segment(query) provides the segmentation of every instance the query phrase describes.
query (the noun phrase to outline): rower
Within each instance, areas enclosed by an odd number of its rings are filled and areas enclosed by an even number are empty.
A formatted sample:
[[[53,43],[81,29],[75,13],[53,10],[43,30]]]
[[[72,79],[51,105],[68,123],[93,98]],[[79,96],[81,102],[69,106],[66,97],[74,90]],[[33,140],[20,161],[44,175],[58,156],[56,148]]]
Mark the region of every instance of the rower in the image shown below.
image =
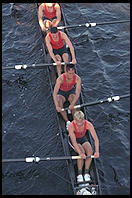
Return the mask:
[[[62,74],[62,75],[57,78],[53,93],[53,97],[57,112],[61,112],[60,113],[65,121],[66,122],[66,126],[67,128],[70,123],[70,122],[68,119],[67,113],[66,111],[62,111],[63,106],[66,101],[69,101],[70,105],[69,106],[70,111],[71,110],[73,116],[75,112],[75,110],[73,108],[78,99],[80,95],[81,87],[81,78],[76,74],[75,73],[75,65],[73,64],[67,64],[66,67],[66,72]]]
[[[50,27],[57,27],[61,20],[61,11],[60,7],[58,3],[41,3],[38,10],[38,18],[39,24],[41,28],[41,30],[45,32],[46,33]]]
[[[76,60],[75,55],[74,48],[71,42],[68,37],[64,32],[58,31],[57,27],[52,27],[50,30],[50,31],[45,38],[45,42],[50,55],[50,56],[57,65],[57,69],[58,75],[59,77],[61,74],[61,60],[63,59],[64,62],[67,63],[69,58],[68,53],[66,46],[66,44],[67,44],[70,50],[72,60],[71,62],[72,64],[76,64]],[[64,69],[66,73],[66,66],[64,66]]]
[[[73,117],[75,119],[69,124],[68,129],[69,135],[74,148],[75,152],[77,152],[82,159],[78,159],[77,162],[78,171],[77,182],[79,183],[86,182],[90,182],[91,180],[89,172],[90,165],[92,160],[91,158],[87,158],[86,160],[86,155],[92,155],[93,152],[92,149],[91,145],[88,140],[85,134],[86,134],[87,130],[91,133],[92,139],[93,137],[95,147],[94,158],[98,158],[99,156],[99,141],[96,133],[94,127],[91,122],[87,121],[84,117],[84,113],[81,111],[76,111]],[[85,161],[85,165],[84,178],[83,175],[83,169],[84,159]]]

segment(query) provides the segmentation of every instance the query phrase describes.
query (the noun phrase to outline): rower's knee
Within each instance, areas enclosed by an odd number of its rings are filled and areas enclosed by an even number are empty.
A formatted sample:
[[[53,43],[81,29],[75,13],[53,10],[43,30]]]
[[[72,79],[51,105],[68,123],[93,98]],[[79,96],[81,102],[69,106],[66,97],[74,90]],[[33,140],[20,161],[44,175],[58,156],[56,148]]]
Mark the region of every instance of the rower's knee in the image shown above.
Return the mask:
[[[65,100],[66,99],[64,99],[59,95],[57,95],[57,101],[59,105],[59,107],[63,108],[63,107]]]
[[[70,103],[74,100],[75,95],[74,94],[70,94],[70,95],[68,99]]]
[[[64,53],[62,56],[62,57],[65,63],[66,62],[67,64],[68,60],[68,53]]]
[[[83,147],[85,151],[86,154],[88,155],[92,155],[93,153],[92,147],[90,143],[89,142],[85,142],[83,145]]]
[[[79,147],[82,153],[85,153],[85,151],[81,144],[78,144]]]
[[[55,22],[56,24],[56,19],[53,19],[52,22],[52,27],[56,27]]]
[[[61,61],[62,60],[60,55],[56,54],[58,55],[55,55],[56,59],[59,61]]]
[[[46,28],[50,28],[52,26],[52,22],[48,20],[46,20],[45,19],[44,24]]]

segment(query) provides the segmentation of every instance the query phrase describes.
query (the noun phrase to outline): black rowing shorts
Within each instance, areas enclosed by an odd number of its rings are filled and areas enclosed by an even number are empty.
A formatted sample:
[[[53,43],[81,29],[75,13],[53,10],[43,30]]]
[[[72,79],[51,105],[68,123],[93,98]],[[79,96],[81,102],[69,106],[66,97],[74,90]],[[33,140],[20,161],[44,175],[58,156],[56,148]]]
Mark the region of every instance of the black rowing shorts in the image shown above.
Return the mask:
[[[59,90],[58,94],[64,96],[66,100],[67,101],[69,97],[70,94],[75,94],[75,87],[74,87],[70,90],[65,92],[61,90]]]
[[[82,145],[83,143],[88,142],[88,140],[86,136],[81,137],[83,138],[76,138],[77,143]]]
[[[62,48],[57,49],[53,49],[53,50],[54,55],[58,55],[57,54],[61,56],[65,53],[69,53],[68,52],[65,44]]]
[[[42,20],[45,21],[43,20],[48,20],[52,22],[52,20],[57,19],[57,17],[56,16],[50,19],[44,16],[42,16]]]

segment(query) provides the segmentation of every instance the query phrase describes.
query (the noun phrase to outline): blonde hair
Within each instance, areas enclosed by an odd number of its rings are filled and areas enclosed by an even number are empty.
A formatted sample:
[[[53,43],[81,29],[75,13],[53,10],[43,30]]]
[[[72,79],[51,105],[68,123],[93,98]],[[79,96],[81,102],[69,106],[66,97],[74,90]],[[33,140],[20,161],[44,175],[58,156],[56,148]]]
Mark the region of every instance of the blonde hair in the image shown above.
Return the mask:
[[[78,121],[84,119],[84,113],[81,111],[76,111],[74,114],[74,119]]]

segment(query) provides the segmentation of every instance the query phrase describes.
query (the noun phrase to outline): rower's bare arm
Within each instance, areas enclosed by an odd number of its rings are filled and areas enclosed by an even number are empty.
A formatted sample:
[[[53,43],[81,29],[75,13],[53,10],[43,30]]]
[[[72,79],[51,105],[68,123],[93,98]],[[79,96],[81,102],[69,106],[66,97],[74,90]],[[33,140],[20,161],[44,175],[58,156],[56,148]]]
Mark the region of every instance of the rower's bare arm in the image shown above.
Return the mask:
[[[58,92],[61,84],[62,82],[62,77],[61,76],[57,78],[56,83],[54,87],[53,95],[53,99],[56,107],[58,106],[57,95]]]
[[[61,20],[61,12],[60,7],[58,3],[57,2],[55,6],[56,12],[56,17],[57,17],[56,21],[54,25],[55,26],[57,27]]]
[[[70,40],[67,35],[63,32],[61,32],[62,36],[62,37],[70,49],[71,55],[72,55],[72,59],[75,59],[75,53],[74,48]]]
[[[72,144],[74,147],[76,152],[80,155],[82,154],[82,153],[78,145],[76,140],[76,136],[75,136],[72,124],[71,123],[68,127],[68,130],[69,134]]]
[[[57,61],[53,52],[53,51],[49,38],[48,34],[45,38],[46,45],[49,52],[50,56],[53,60],[55,63]]]
[[[43,14],[42,9],[42,3],[39,7],[38,12],[38,20],[42,19]]]
[[[38,12],[38,18],[39,24],[42,30],[44,31],[45,29],[44,23],[42,19],[43,14],[42,3],[39,7]]]
[[[76,85],[75,95],[74,99],[71,104],[74,106],[78,99],[80,95],[81,89],[81,79],[77,74]]]
[[[90,132],[92,136],[92,137],[94,140],[95,148],[95,152],[99,152],[99,140],[93,125],[91,122],[87,121],[87,128]]]

